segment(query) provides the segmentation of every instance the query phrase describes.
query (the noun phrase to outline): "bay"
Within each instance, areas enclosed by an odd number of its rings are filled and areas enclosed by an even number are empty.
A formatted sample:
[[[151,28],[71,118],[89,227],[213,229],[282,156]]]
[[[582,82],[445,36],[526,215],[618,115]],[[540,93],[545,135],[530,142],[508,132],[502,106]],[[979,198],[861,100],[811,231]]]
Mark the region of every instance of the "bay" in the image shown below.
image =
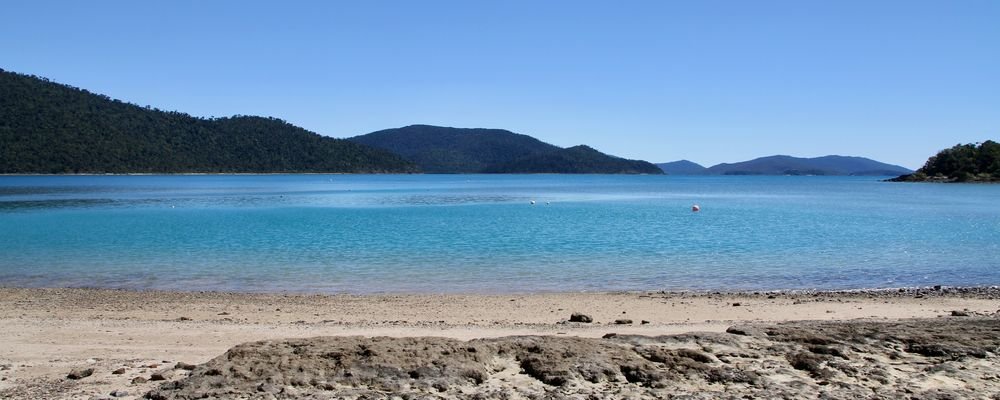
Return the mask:
[[[1000,185],[888,184],[874,177],[533,175],[170,175],[160,176],[0,176],[0,285],[18,287],[72,287],[259,292],[379,293],[517,293],[559,291],[843,289],[947,285],[1000,285]]]

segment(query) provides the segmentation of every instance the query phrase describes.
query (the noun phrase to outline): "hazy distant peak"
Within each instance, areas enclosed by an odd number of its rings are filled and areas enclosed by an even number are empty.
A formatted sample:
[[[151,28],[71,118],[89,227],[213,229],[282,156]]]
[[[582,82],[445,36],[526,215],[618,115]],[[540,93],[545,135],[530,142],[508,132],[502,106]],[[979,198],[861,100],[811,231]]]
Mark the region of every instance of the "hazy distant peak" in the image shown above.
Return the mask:
[[[786,155],[772,155],[735,163],[721,163],[707,169],[705,173],[712,174],[739,175],[897,175],[912,172],[908,169],[897,165],[888,164],[862,157],[852,156],[831,155],[812,158],[805,158]]]
[[[701,174],[705,172],[706,168],[701,165],[688,160],[679,160],[677,161],[655,164],[666,173],[672,175],[686,175]]]

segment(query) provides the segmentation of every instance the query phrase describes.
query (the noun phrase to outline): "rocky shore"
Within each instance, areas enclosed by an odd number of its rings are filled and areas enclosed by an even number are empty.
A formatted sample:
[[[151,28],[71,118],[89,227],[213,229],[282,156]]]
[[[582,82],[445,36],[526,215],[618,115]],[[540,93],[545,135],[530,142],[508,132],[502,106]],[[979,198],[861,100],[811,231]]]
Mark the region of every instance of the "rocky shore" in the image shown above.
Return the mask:
[[[726,333],[694,333],[665,336],[607,335],[600,339],[545,336],[523,336],[465,341],[444,338],[332,337],[256,342],[239,345],[193,370],[191,376],[165,384],[145,395],[152,399],[256,398],[265,399],[372,399],[391,398],[434,399],[555,399],[774,398],[885,399],[1000,398],[1000,318],[950,318],[928,320],[825,322],[800,322],[787,324],[731,327]]]
[[[991,288],[932,287],[849,291],[716,292],[560,293],[484,295],[323,295],[161,292],[79,289],[0,289],[0,399],[75,399],[202,398],[555,398],[735,398],[739,397],[990,398],[997,394],[997,345],[1000,290]]]

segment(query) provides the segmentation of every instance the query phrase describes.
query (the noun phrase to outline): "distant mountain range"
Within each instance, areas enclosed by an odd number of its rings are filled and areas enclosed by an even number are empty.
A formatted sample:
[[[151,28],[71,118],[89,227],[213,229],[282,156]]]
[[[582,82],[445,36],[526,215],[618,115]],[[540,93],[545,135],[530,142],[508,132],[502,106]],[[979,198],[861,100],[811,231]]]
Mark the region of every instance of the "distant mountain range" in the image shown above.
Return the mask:
[[[240,116],[207,119],[135,105],[34,76],[0,70],[0,173],[298,173],[302,172],[343,173],[563,173],[652,174],[807,175],[901,175],[913,172],[905,168],[858,157],[831,156],[815,158],[772,156],[734,164],[721,164],[707,168],[686,160],[657,165],[608,155],[585,145],[562,148],[529,136],[500,129],[469,129],[419,125],[383,130],[343,140],[323,136],[275,118]],[[971,169],[962,173],[976,175]],[[967,152],[954,152],[964,157]],[[943,167],[929,173],[948,169]]]
[[[900,166],[888,164],[861,157],[838,156],[834,155],[814,158],[801,158],[783,155],[776,155],[735,163],[723,163],[707,168],[686,160],[677,161],[669,163],[657,164],[667,174],[690,175],[843,175],[866,176],[892,176],[912,173],[912,170]]]
[[[0,173],[260,173],[293,172],[380,173],[418,172],[418,166],[391,153],[344,140],[322,136],[278,119],[246,116],[212,119],[198,118],[178,112],[168,112],[123,102],[37,77],[0,70]]]
[[[555,173],[662,174],[661,170],[654,165],[645,161],[629,160],[608,155],[584,145],[564,149],[538,140],[530,136],[499,129],[476,129],[444,127],[427,125],[412,125],[406,127],[384,130],[347,139],[354,142],[389,151],[417,164],[424,171],[430,173]]]

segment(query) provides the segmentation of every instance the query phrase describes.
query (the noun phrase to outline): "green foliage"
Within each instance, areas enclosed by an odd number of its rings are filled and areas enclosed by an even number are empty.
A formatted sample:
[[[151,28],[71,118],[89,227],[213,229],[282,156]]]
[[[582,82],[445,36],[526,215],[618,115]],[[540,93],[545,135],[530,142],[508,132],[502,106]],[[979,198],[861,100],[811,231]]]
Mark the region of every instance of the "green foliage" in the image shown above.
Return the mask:
[[[322,136],[275,118],[236,116],[227,118],[207,119],[130,104],[37,77],[0,71],[0,173],[242,173],[321,172],[350,173],[416,172],[416,166],[392,154],[347,141]]]
[[[619,158],[607,155],[585,145],[580,145],[549,153],[527,156],[509,163],[488,168],[483,172],[496,173],[570,173],[574,174],[593,173],[620,174],[663,174],[662,170],[655,165],[644,161],[631,160]]]
[[[471,129],[418,125],[414,125],[401,128],[384,130],[348,139],[356,142],[390,151],[418,164],[423,171],[431,173],[635,173],[662,174],[661,170],[654,165],[643,161],[626,160],[604,154],[585,146],[564,149],[538,140],[530,136],[497,129]]]
[[[942,181],[965,182],[1000,182],[1000,144],[991,140],[976,144],[959,144],[948,149],[943,150],[928,159],[924,166],[915,173],[908,176],[903,176],[897,179],[903,181]]]
[[[399,155],[418,164],[423,171],[430,173],[479,173],[494,165],[510,162],[521,157],[552,152],[561,149],[556,146],[542,142],[532,137],[498,129],[478,129],[456,128],[422,125],[413,125],[401,128],[389,129],[347,139],[355,142],[383,149]]]

